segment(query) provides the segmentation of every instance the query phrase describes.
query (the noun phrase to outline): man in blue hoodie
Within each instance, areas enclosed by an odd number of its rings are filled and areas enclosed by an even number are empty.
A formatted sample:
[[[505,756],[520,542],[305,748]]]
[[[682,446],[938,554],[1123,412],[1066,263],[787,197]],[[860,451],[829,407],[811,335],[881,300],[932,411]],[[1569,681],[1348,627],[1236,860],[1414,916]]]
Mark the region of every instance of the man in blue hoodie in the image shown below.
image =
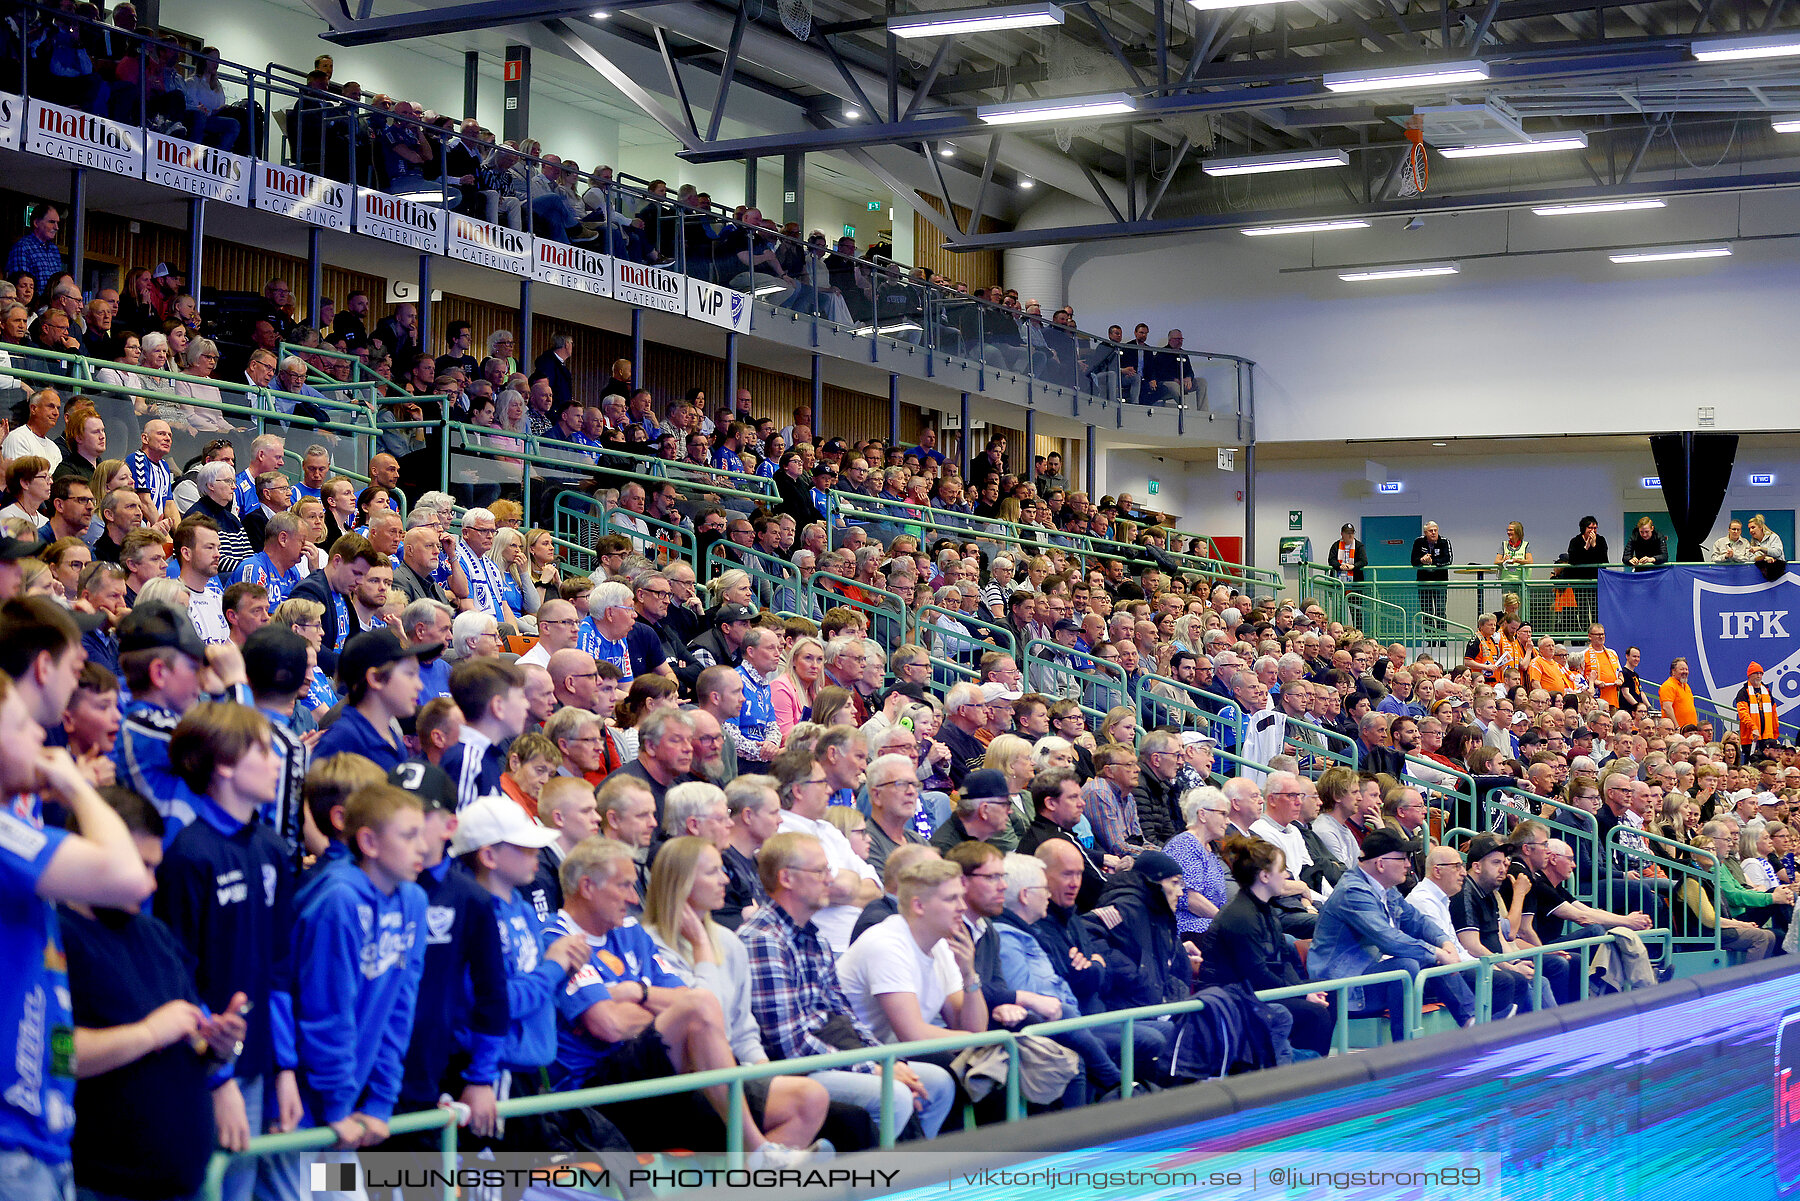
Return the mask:
[[[426,948],[426,895],[416,882],[425,865],[425,815],[419,799],[390,784],[372,784],[358,790],[345,806],[344,837],[352,852],[352,866],[329,869],[318,877],[295,921],[295,1017],[302,1126],[328,1126],[347,1150],[383,1143],[402,1084],[404,1049],[409,1042]],[[302,1168],[318,1155],[300,1155]]]

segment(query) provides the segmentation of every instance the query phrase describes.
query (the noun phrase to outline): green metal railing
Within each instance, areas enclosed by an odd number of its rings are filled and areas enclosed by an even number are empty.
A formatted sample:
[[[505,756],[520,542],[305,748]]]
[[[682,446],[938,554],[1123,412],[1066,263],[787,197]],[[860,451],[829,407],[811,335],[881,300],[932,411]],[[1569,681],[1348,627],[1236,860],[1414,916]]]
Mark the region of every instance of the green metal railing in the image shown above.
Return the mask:
[[[1716,854],[1709,869],[1683,859],[1692,850],[1679,841],[1621,824],[1612,830],[1600,846],[1596,874],[1601,897],[1611,899],[1616,884],[1625,884],[1627,893],[1644,900],[1653,894],[1661,897],[1668,907],[1673,937],[1672,961],[1691,970],[1708,970],[1726,963],[1722,945],[1722,920],[1726,917],[1720,874],[1724,870]],[[1716,918],[1709,930],[1704,926],[1697,905],[1690,904],[1690,887],[1711,900]],[[1670,887],[1666,891],[1657,887],[1644,873],[1655,868],[1668,878]],[[1628,845],[1622,840],[1634,836],[1644,840],[1646,850]],[[1630,879],[1628,874],[1636,872],[1638,879]]]
[[[1492,994],[1494,973],[1502,964],[1530,961],[1534,969],[1530,984],[1533,1010],[1542,1009],[1544,989],[1548,986],[1543,967],[1545,957],[1560,953],[1578,954],[1582,962],[1574,973],[1577,983],[1577,1001],[1587,1000],[1590,993],[1588,949],[1618,941],[1616,934],[1611,932],[1519,948],[1510,952],[1480,956],[1472,960],[1453,964],[1428,966],[1419,972],[1415,988],[1407,997],[1407,1020],[1410,1037],[1424,1036],[1425,987],[1433,980],[1473,972],[1477,978],[1473,989],[1478,1023],[1492,1021]],[[1636,932],[1646,943],[1660,942],[1667,957],[1671,937],[1670,930],[1659,928]]]
[[[1032,639],[1027,642],[1021,666],[1025,671],[1027,680],[1037,684],[1041,672],[1059,685],[1057,690],[1046,694],[1062,699],[1075,699],[1086,717],[1097,727],[1110,708],[1130,703],[1121,677],[1099,670],[1080,669],[1065,663],[1065,657],[1085,659],[1096,668],[1107,667],[1104,663],[1042,639]],[[1110,702],[1103,707],[1095,703],[1102,700]]]

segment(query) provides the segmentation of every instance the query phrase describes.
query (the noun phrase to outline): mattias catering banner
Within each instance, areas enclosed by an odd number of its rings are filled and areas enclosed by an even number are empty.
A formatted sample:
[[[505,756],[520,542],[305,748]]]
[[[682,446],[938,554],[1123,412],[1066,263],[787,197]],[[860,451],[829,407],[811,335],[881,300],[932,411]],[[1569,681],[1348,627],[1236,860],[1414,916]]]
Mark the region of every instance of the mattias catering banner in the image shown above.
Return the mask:
[[[1748,663],[1757,661],[1783,718],[1800,708],[1800,578],[1791,571],[1769,583],[1758,568],[1747,565],[1665,567],[1644,572],[1601,571],[1597,602],[1608,645],[1622,656],[1633,644],[1643,651],[1639,671],[1649,695],[1666,676],[1673,657],[1686,657],[1691,669],[1689,682],[1697,697],[1705,695],[1729,710],[1746,681]]]

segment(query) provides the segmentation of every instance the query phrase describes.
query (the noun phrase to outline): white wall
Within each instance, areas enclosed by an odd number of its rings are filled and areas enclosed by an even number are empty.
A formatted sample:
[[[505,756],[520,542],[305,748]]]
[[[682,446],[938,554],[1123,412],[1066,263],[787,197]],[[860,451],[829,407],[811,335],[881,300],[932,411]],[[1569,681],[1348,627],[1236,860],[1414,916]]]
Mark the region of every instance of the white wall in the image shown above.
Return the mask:
[[[1420,281],[1349,285],[1332,272],[1282,274],[1282,269],[1556,248],[1725,239],[1800,231],[1800,196],[1772,192],[1736,197],[1676,198],[1661,212],[1556,219],[1498,212],[1429,218],[1423,231],[1407,234],[1391,219],[1369,230],[1310,237],[1249,239],[1234,231],[1118,243],[1119,253],[1073,257],[1070,297],[1090,329],[1112,320],[1150,322],[1157,342],[1169,327],[1182,327],[1188,348],[1238,353],[1256,360],[1257,436],[1261,442],[1695,429],[1697,405],[1715,406],[1718,429],[1791,429],[1800,340],[1793,336],[1791,299],[1800,285],[1800,239],[1738,242],[1730,259],[1626,267],[1611,264],[1600,250],[1463,261],[1461,275]]]

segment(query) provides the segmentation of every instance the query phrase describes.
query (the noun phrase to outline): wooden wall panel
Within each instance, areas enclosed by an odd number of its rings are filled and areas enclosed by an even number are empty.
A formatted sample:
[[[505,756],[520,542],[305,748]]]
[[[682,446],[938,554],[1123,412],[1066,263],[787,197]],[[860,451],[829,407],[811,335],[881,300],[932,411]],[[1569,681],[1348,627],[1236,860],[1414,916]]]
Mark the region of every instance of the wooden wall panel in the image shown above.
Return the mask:
[[[259,247],[215,239],[208,241],[203,263],[205,288],[260,293],[270,279],[282,276],[289,282],[297,307],[308,308],[306,261]],[[120,265],[120,272],[165,261],[182,266],[187,260],[187,232],[142,221],[134,234],[127,219],[98,211],[89,216],[88,256]],[[548,349],[554,335],[568,332],[574,340],[571,368],[578,394],[596,395],[610,375],[612,361],[631,356],[630,336],[541,316],[533,321],[533,347],[518,349],[523,370]],[[645,378],[656,397],[658,414],[694,386],[706,389],[709,410],[728,402],[724,359],[679,347],[646,342]],[[475,336],[472,353],[481,356],[490,333],[503,328],[518,333],[517,311],[507,306],[446,292],[431,308],[427,343],[434,351],[442,349],[442,332],[451,320],[469,320]],[[828,434],[849,439],[887,437],[888,399],[828,384],[824,392]],[[811,406],[811,380],[744,364],[739,371],[740,386],[751,389],[755,416],[769,416],[786,427],[796,406]],[[322,292],[341,306],[351,291],[364,291],[371,299],[370,324],[389,314],[385,277],[327,264],[322,271]],[[29,198],[0,191],[0,218],[18,218]],[[919,426],[922,410],[908,403],[902,407],[902,433],[909,441]]]
[[[1003,284],[1003,255],[998,251],[991,250],[956,253],[943,248],[944,234],[923,216],[914,212],[914,264],[953,280],[966,283],[972,288]],[[954,219],[959,228],[966,227],[970,214],[966,207],[953,205]],[[1006,227],[985,214],[979,232],[998,232]],[[943,211],[941,198],[924,194],[921,199],[939,212]]]

